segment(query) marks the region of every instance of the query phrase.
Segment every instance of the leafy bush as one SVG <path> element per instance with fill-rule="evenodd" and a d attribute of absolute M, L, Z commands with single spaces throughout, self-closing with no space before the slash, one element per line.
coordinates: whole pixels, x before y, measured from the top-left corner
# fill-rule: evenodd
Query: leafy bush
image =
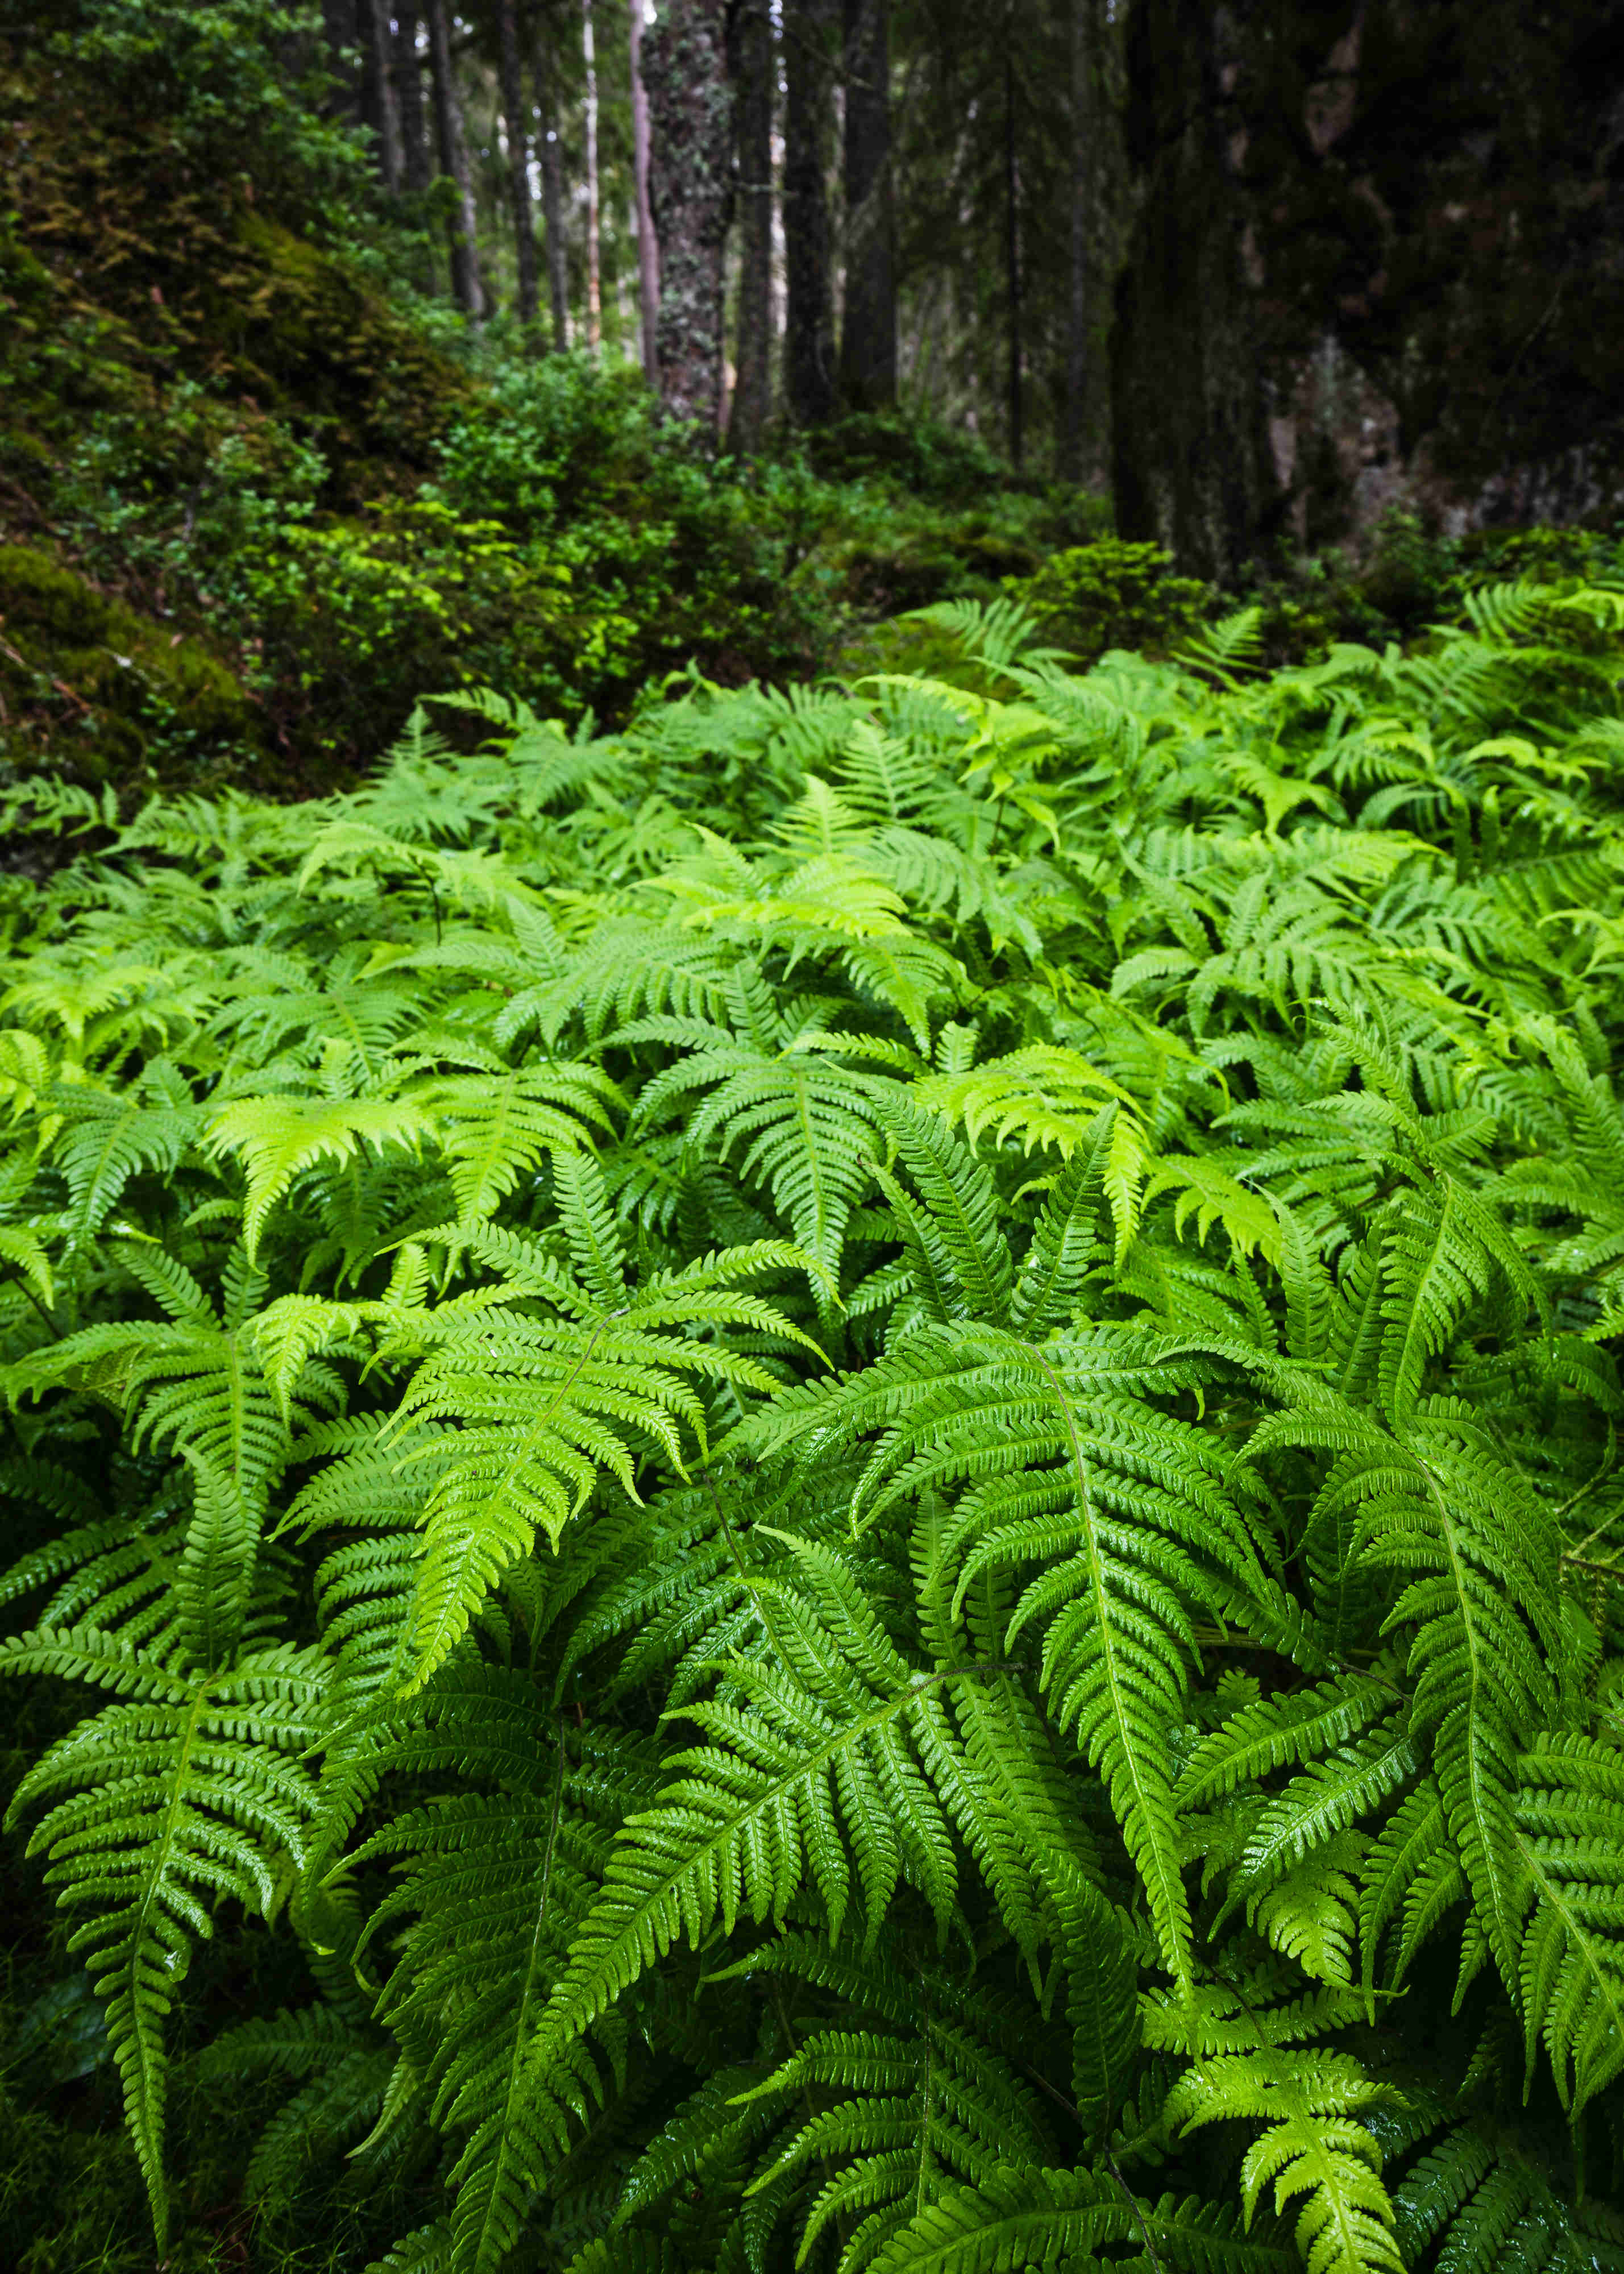
<path fill-rule="evenodd" d="M 1216 596 L 1202 582 L 1176 575 L 1171 556 L 1157 545 L 1106 538 L 1056 553 L 1031 578 L 1008 587 L 1036 620 L 1047 637 L 1087 662 L 1114 647 L 1165 654 L 1217 610 Z"/>
<path fill-rule="evenodd" d="M 1200 634 L 1201 674 L 1119 654 L 1079 680 L 1041 660 L 1011 606 L 942 610 L 983 691 L 903 675 L 851 693 L 692 688 L 614 736 L 576 740 L 491 697 L 443 712 L 491 742 L 459 758 L 420 717 L 372 782 L 297 809 L 193 797 L 140 809 L 33 779 L 6 802 L 39 873 L 8 886 L 0 1329 L 19 1626 L 0 1666 L 46 1704 L 14 1801 L 94 1982 L 162 2250 L 208 2252 L 169 2073 L 270 2115 L 239 2182 L 271 2223 L 229 2219 L 238 2264 L 350 2178 L 357 2254 L 410 2228 L 384 2266 L 698 2274 L 1119 2263 L 1162 2274 L 1444 2274 L 1499 2257 L 1614 2269 L 1624 2070 L 1624 1600 L 1615 1349 L 1624 1325 L 1616 965 L 1624 935 L 1624 599 L 1530 584 L 1488 590 L 1417 658 L 1363 649 L 1217 692 L 1244 624 Z M 255 1937 L 277 1955 L 210 1988 L 210 1964 Z M 86 1707 L 49 1742 L 64 1684 Z"/>
<path fill-rule="evenodd" d="M 365 142 L 332 118 L 321 60 L 322 12 L 307 0 L 213 0 L 204 8 L 189 0 L 39 0 L 30 30 L 51 32 L 52 59 L 117 117 L 160 122 L 164 139 L 201 170 L 229 182 L 240 177 L 245 153 L 252 152 L 257 195 L 303 209 L 342 200 L 349 207 L 366 204 L 372 170 Z"/>
<path fill-rule="evenodd" d="M 978 493 L 1005 488 L 1011 480 L 1008 467 L 979 438 L 963 430 L 900 412 L 851 414 L 797 438 L 815 474 L 835 484 L 874 480 L 933 504 L 954 508 Z"/>

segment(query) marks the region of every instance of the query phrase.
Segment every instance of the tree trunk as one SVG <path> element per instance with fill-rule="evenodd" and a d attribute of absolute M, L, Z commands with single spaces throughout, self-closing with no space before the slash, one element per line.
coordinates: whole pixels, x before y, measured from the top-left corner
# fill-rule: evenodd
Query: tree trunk
<path fill-rule="evenodd" d="M 723 260 L 733 201 L 733 117 L 726 64 L 726 0 L 671 0 L 644 40 L 641 61 L 651 117 L 650 200 L 660 252 L 661 290 L 658 339 L 662 401 L 667 417 L 697 425 L 703 439 L 714 442 L 720 415 L 723 341 Z"/>
<path fill-rule="evenodd" d="M 897 388 L 897 335 L 894 193 L 891 162 L 889 69 L 889 0 L 845 0 L 845 177 L 846 219 L 846 285 L 840 356 L 841 393 L 849 409 L 872 411 L 894 406 Z"/>
<path fill-rule="evenodd" d="M 1253 281 L 1259 246 L 1239 172 L 1246 156 L 1247 56 L 1239 45 L 1240 19 L 1202 0 L 1136 0 L 1129 27 L 1129 155 L 1142 190 L 1117 293 L 1112 362 L 1116 525 L 1124 538 L 1162 542 L 1186 571 L 1229 584 L 1259 550 L 1282 505 L 1273 468 Z"/>
<path fill-rule="evenodd" d="M 643 370 L 650 387 L 658 388 L 658 331 L 659 297 L 658 247 L 649 197 L 650 126 L 648 102 L 640 68 L 645 0 L 629 0 L 629 65 L 634 147 L 634 192 L 639 262 L 641 339 Z"/>
<path fill-rule="evenodd" d="M 394 76 L 396 108 L 402 144 L 403 187 L 410 193 L 425 191 L 432 176 L 425 130 L 421 64 L 418 56 L 419 11 L 416 6 L 397 5 L 395 10 Z"/>
<path fill-rule="evenodd" d="M 326 106 L 327 115 L 346 125 L 357 126 L 362 121 L 361 86 L 355 52 L 357 45 L 357 0 L 322 0 L 321 13 L 330 90 Z"/>
<path fill-rule="evenodd" d="M 1024 451 L 1022 300 L 1019 197 L 1019 187 L 1015 75 L 1011 23 L 1004 54 L 1004 132 L 1005 246 L 1007 285 L 1008 431 L 1011 463 L 1018 473 L 1022 468 Z"/>
<path fill-rule="evenodd" d="M 834 0 L 786 0 L 784 20 L 786 92 L 784 190 L 786 289 L 785 387 L 790 415 L 799 425 L 816 425 L 834 415 L 836 368 L 828 169 L 833 138 L 833 89 L 836 75 Z"/>
<path fill-rule="evenodd" d="M 741 250 L 735 380 L 727 445 L 735 455 L 750 457 L 762 448 L 771 410 L 771 353 L 772 322 L 772 150 L 774 44 L 768 0 L 740 0 L 731 27 L 731 62 L 735 89 L 741 213 Z"/>
<path fill-rule="evenodd" d="M 426 15 L 429 27 L 436 127 L 440 172 L 452 177 L 457 191 L 458 212 L 450 227 L 450 262 L 453 296 L 469 318 L 477 322 L 483 318 L 485 305 L 477 258 L 477 218 L 471 176 L 452 61 L 447 0 L 426 0 Z"/>
<path fill-rule="evenodd" d="M 519 319 L 528 335 L 533 335 L 538 309 L 538 269 L 530 175 L 528 105 L 524 96 L 515 0 L 499 0 L 498 20 L 501 99 L 506 131 L 510 198 L 515 244 L 516 301 Z"/>
<path fill-rule="evenodd" d="M 564 354 L 568 347 L 568 269 L 562 217 L 563 200 L 556 74 L 545 26 L 538 28 L 534 64 L 539 115 L 542 193 L 553 350 Z"/>
<path fill-rule="evenodd" d="M 391 19 L 387 0 L 360 0 L 357 29 L 362 46 L 361 98 L 363 122 L 374 134 L 376 156 L 385 187 L 391 196 L 398 195 L 403 184 L 403 159 L 392 68 Z"/>
<path fill-rule="evenodd" d="M 583 0 L 583 45 L 585 73 L 584 122 L 586 192 L 586 323 L 588 350 L 595 360 L 601 350 L 601 263 L 598 159 L 598 97 L 592 0 Z"/>
<path fill-rule="evenodd" d="M 1097 165 L 1094 90 L 1096 64 L 1093 15 L 1094 0 L 1071 0 L 1071 153 L 1066 376 L 1064 421 L 1059 463 L 1063 478 L 1076 483 L 1083 479 L 1084 439 L 1088 419 L 1091 354 L 1093 206 Z"/>

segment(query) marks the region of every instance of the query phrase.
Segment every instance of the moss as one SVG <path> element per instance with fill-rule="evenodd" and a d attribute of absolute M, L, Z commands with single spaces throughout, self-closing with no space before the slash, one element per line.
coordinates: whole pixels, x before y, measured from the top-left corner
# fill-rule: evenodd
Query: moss
<path fill-rule="evenodd" d="M 141 771 L 164 779 L 191 773 L 226 749 L 260 740 L 256 707 L 228 666 L 197 638 L 175 634 L 98 589 L 72 569 L 32 545 L 0 546 L 0 693 L 6 712 L 6 756 L 18 764 L 49 756 L 96 779 Z"/>
<path fill-rule="evenodd" d="M 236 217 L 237 237 L 265 279 L 245 318 L 238 300 L 212 312 L 222 332 L 237 328 L 239 353 L 265 378 L 273 395 L 296 402 L 302 412 L 337 423 L 328 438 L 345 455 L 364 460 L 378 454 L 423 465 L 450 418 L 470 394 L 470 381 L 451 360 L 417 335 L 404 318 L 347 262 L 250 209 Z"/>

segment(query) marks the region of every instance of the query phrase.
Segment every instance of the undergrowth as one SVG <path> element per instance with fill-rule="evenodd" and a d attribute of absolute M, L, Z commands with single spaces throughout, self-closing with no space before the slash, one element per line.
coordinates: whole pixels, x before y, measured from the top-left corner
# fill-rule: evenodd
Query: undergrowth
<path fill-rule="evenodd" d="M 575 736 L 494 696 L 424 715 L 365 786 L 294 808 L 229 794 L 143 804 L 35 777 L 5 793 L 29 872 L 5 884 L 0 1278 L 15 1631 L 0 1660 L 26 1697 L 13 1810 L 64 1921 L 34 1935 L 6 2089 L 36 2268 L 77 2263 L 71 2173 L 124 2152 L 60 2095 L 116 2091 L 165 2263 L 723 2274 L 1124 2265 L 1141 2274 L 1351 2274 L 1623 2266 L 1624 1848 L 1616 1338 L 1624 1328 L 1624 1125 L 1612 1084 L 1624 919 L 1619 595 L 1521 584 L 1471 598 L 1469 629 L 1262 675 L 1253 614 L 1193 629 L 1177 655 L 1066 674 L 1010 603 L 936 611 L 952 671 L 780 694 L 694 682 L 613 736 Z M 433 720 L 487 737 L 457 757 Z"/>

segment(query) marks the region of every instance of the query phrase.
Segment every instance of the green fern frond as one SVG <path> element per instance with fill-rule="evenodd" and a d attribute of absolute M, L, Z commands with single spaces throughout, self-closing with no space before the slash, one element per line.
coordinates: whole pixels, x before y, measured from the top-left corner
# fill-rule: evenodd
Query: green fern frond
<path fill-rule="evenodd" d="M 0 1673 L 56 1675 L 113 1690 L 117 1699 L 49 1748 L 17 1787 L 8 1822 L 42 1798 L 50 1803 L 30 1837 L 29 1852 L 47 1856 L 46 1877 L 63 1909 L 90 1913 L 71 1938 L 107 2006 L 109 2034 L 161 2250 L 169 2212 L 162 2164 L 167 2069 L 162 2034 L 194 1939 L 212 1934 L 214 1909 L 223 1897 L 268 1917 L 280 1901 L 279 1864 L 302 1862 L 305 1827 L 315 1809 L 314 1788 L 298 1758 L 315 1737 L 320 1664 L 315 1654 L 282 1647 L 250 1654 L 234 1669 L 184 1675 L 94 1630 L 41 1630 L 0 1644 Z"/>

